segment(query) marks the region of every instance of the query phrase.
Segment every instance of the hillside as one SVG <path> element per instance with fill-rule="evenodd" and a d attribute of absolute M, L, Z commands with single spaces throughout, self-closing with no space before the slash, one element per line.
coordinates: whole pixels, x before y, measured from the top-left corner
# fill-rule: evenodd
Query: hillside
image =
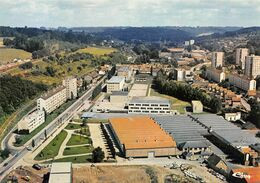
<path fill-rule="evenodd" d="M 3 64 L 13 61 L 15 59 L 31 59 L 32 55 L 31 53 L 25 51 L 20 49 L 6 48 L 0 48 L 0 65 Z"/>

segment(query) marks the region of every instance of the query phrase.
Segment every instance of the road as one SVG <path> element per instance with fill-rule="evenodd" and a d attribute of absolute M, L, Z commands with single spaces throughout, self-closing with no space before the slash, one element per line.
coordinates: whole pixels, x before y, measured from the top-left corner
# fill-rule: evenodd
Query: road
<path fill-rule="evenodd" d="M 98 83 L 92 86 L 90 90 L 89 90 L 84 94 L 67 109 L 42 130 L 33 138 L 24 145 L 23 149 L 15 153 L 12 157 L 8 159 L 6 163 L 8 163 L 6 166 L 0 167 L 0 182 L 4 176 L 10 171 L 19 160 L 23 158 L 26 153 L 30 151 L 32 148 L 31 143 L 32 145 L 32 141 L 34 138 L 35 143 L 35 147 L 33 148 L 36 148 L 42 144 L 45 139 L 45 133 L 46 133 L 48 138 L 57 128 L 58 128 L 66 121 L 70 120 L 77 111 L 84 103 L 87 100 L 92 96 L 92 93 L 95 87 L 104 81 L 107 77 L 105 75 Z"/>

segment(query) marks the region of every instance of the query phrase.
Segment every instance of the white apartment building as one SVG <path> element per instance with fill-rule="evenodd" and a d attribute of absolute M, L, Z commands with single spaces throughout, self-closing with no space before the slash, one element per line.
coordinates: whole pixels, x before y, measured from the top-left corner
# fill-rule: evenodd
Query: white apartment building
<path fill-rule="evenodd" d="M 175 68 L 174 71 L 174 79 L 178 81 L 192 81 L 193 79 L 193 72 L 189 69 L 179 68 Z"/>
<path fill-rule="evenodd" d="M 44 110 L 47 112 L 45 113 L 50 113 L 56 109 L 64 103 L 66 102 L 67 98 L 67 92 L 66 87 L 62 86 L 61 86 L 57 88 L 48 92 L 42 96 L 37 100 L 37 109 L 40 110 Z"/>
<path fill-rule="evenodd" d="M 224 62 L 224 52 L 213 52 L 212 55 L 212 67 L 215 68 L 220 66 L 221 68 L 223 66 Z"/>
<path fill-rule="evenodd" d="M 215 82 L 220 83 L 220 82 L 225 80 L 226 78 L 225 72 L 221 71 L 223 70 L 218 70 L 214 68 L 207 68 L 206 71 L 206 76 L 208 80 L 213 80 Z"/>
<path fill-rule="evenodd" d="M 163 115 L 167 114 L 171 114 L 171 105 L 169 101 L 169 100 L 160 97 L 150 96 L 148 97 L 133 97 L 128 106 L 128 113 L 131 114 L 159 114 Z"/>
<path fill-rule="evenodd" d="M 250 55 L 249 54 L 249 50 L 246 48 L 237 48 L 236 51 L 236 64 L 238 65 L 243 69 L 245 69 L 245 62 L 246 56 Z"/>
<path fill-rule="evenodd" d="M 245 75 L 251 78 L 255 78 L 254 79 L 259 75 L 260 75 L 260 56 L 250 55 L 252 56 L 248 56 L 246 57 L 245 70 Z"/>
<path fill-rule="evenodd" d="M 228 78 L 230 83 L 231 84 L 245 91 L 254 90 L 256 90 L 256 81 L 252 79 L 247 78 L 246 76 L 242 76 L 235 74 L 229 74 Z"/>
<path fill-rule="evenodd" d="M 76 98 L 77 96 L 77 78 L 72 77 L 68 77 L 64 80 L 63 81 L 63 86 L 67 87 L 66 88 L 66 98 L 69 99 Z"/>
<path fill-rule="evenodd" d="M 39 126 L 45 122 L 45 112 L 41 110 L 36 110 L 24 117 L 22 119 L 18 124 L 18 131 L 24 130 L 28 130 L 29 134 L 30 133 Z"/>
<path fill-rule="evenodd" d="M 125 83 L 125 77 L 119 76 L 113 76 L 111 79 L 106 82 L 107 84 L 107 93 L 112 93 L 112 91 L 122 91 Z"/>

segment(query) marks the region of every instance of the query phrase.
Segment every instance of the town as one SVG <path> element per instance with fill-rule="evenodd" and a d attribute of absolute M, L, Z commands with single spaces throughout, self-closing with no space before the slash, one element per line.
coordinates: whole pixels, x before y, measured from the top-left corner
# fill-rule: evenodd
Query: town
<path fill-rule="evenodd" d="M 56 28 L 44 27 L 37 28 L 0 26 L 0 181 L 9 183 L 28 182 L 70 183 L 75 182 L 144 182 L 163 183 L 184 182 L 217 183 L 256 183 L 260 181 L 260 27 L 254 27 L 162 27 L 60 27 Z"/>

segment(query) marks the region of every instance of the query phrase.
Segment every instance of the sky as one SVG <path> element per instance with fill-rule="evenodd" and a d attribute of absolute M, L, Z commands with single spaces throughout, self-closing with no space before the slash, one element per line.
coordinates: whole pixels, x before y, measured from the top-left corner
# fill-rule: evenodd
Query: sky
<path fill-rule="evenodd" d="M 74 27 L 116 26 L 241 26 L 245 27 L 254 26 L 260 26 L 260 0 L 0 0 L 0 26 L 21 26 L 38 27 L 42 26 L 49 27 L 57 27 L 59 26 Z"/>

